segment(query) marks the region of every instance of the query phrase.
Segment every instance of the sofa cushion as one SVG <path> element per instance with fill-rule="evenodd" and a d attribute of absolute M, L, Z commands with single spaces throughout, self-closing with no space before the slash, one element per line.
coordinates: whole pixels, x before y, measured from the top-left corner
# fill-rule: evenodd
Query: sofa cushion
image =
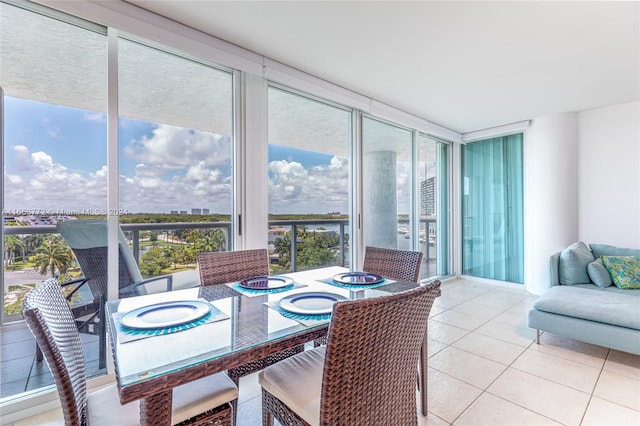
<path fill-rule="evenodd" d="M 553 286 L 534 302 L 533 306 L 536 310 L 587 320 L 640 330 L 640 297 L 631 297 L 623 294 L 594 289 L 595 290 L 566 286 Z"/>
<path fill-rule="evenodd" d="M 564 285 L 569 285 L 590 283 L 591 281 L 587 272 L 587 266 L 595 260 L 589 248 L 582 242 L 577 242 L 562 250 L 560 257 L 559 274 L 560 283 Z"/>
<path fill-rule="evenodd" d="M 592 282 L 596 284 L 598 287 L 605 288 L 611 286 L 613 283 L 611 276 L 608 271 L 606 267 L 605 267 L 601 258 L 598 258 L 592 262 L 588 265 L 587 270 L 589 276 Z"/>
<path fill-rule="evenodd" d="M 590 247 L 595 259 L 601 258 L 603 256 L 633 256 L 640 257 L 640 249 L 623 248 L 610 245 L 602 244 L 590 244 Z"/>
<path fill-rule="evenodd" d="M 640 289 L 640 258 L 633 256 L 602 256 L 602 260 L 604 265 L 608 270 L 613 282 L 618 288 L 631 289 Z"/>

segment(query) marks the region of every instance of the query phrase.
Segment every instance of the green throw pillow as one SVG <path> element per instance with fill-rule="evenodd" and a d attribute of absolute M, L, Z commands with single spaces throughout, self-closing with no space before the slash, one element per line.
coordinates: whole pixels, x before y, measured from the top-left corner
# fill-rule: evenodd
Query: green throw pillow
<path fill-rule="evenodd" d="M 602 256 L 603 263 L 611 276 L 612 280 L 616 287 L 626 289 L 640 289 L 640 258 L 633 256 Z"/>

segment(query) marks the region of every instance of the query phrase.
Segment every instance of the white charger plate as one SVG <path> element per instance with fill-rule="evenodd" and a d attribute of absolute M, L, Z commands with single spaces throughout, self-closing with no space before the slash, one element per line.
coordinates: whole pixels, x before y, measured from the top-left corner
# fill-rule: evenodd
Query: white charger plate
<path fill-rule="evenodd" d="M 201 318 L 208 314 L 211 309 L 211 305 L 203 301 L 195 300 L 187 301 L 175 301 L 159 303 L 138 308 L 131 311 L 122 316 L 120 320 L 121 324 L 127 327 L 137 329 L 155 329 L 175 326 L 191 322 Z"/>
<path fill-rule="evenodd" d="M 301 292 L 283 297 L 280 301 L 280 307 L 286 311 L 298 314 L 317 315 L 328 314 L 332 312 L 333 304 L 338 301 L 349 300 L 347 297 L 338 294 L 327 292 Z"/>

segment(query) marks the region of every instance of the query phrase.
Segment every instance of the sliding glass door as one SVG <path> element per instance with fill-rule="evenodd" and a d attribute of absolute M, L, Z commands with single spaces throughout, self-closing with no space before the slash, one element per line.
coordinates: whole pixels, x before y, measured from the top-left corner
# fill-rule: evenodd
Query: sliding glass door
<path fill-rule="evenodd" d="M 268 90 L 268 163 L 269 211 L 268 245 L 271 262 L 271 271 L 275 273 L 310 269 L 331 265 L 349 266 L 349 245 L 350 227 L 349 206 L 351 124 L 352 116 L 351 110 L 278 87 L 270 86 Z"/>
<path fill-rule="evenodd" d="M 516 134 L 466 144 L 462 149 L 462 200 L 463 274 L 504 281 L 524 283 L 523 216 L 523 134 Z"/>
<path fill-rule="evenodd" d="M 362 122 L 362 141 L 363 145 L 362 164 L 363 234 L 364 246 L 374 246 L 398 249 L 421 251 L 423 256 L 419 279 L 449 275 L 448 206 L 449 145 L 430 136 L 365 116 Z"/>
<path fill-rule="evenodd" d="M 409 130 L 368 117 L 363 117 L 362 127 L 363 151 L 362 165 L 363 231 L 364 246 L 372 246 L 390 248 L 413 249 L 415 236 L 413 231 L 412 184 L 412 147 L 413 133 Z"/>
<path fill-rule="evenodd" d="M 107 200 L 105 169 L 107 161 L 107 130 L 105 120 L 107 105 L 107 40 L 105 28 L 79 19 L 54 19 L 21 7 L 39 7 L 25 3 L 14 5 L 0 3 L 0 83 L 5 96 L 1 119 L 4 125 L 3 164 L 3 226 L 4 252 L 1 374 L 0 401 L 18 394 L 53 385 L 54 381 L 45 362 L 34 358 L 36 349 L 29 332 L 23 324 L 21 310 L 24 296 L 39 283 L 56 276 L 69 296 L 69 303 L 75 314 L 80 315 L 91 309 L 92 295 L 86 285 L 73 293 L 74 284 L 68 284 L 81 275 L 80 269 L 64 239 L 57 234 L 56 224 L 83 216 L 104 214 Z M 106 372 L 97 355 L 98 335 L 88 326 L 82 336 L 87 376 L 92 377 Z"/>
<path fill-rule="evenodd" d="M 419 203 L 418 244 L 419 250 L 423 252 L 424 261 L 421 271 L 421 277 L 445 276 L 449 274 L 449 209 L 449 144 L 421 133 L 418 137 L 418 161 Z"/>
<path fill-rule="evenodd" d="M 143 277 L 173 274 L 174 290 L 198 284 L 197 255 L 203 252 L 232 250 L 233 246 L 232 219 L 233 193 L 232 161 L 233 155 L 233 73 L 161 49 L 144 40 L 122 36 L 118 42 L 119 170 L 119 219 Z"/>

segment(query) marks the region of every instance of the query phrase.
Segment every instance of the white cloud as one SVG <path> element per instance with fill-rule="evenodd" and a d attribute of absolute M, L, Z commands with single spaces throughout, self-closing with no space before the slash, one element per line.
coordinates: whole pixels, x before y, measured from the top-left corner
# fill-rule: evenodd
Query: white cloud
<path fill-rule="evenodd" d="M 151 165 L 160 165 L 168 169 L 176 169 L 188 167 L 200 161 L 204 161 L 207 166 L 226 166 L 230 160 L 232 151 L 230 138 L 210 133 L 203 132 L 167 125 L 159 125 L 153 130 L 153 134 L 149 139 L 145 136 L 139 140 L 133 140 L 124 148 L 125 155 L 132 159 Z"/>
<path fill-rule="evenodd" d="M 30 169 L 30 156 L 29 151 L 27 147 L 22 145 L 17 145 L 13 147 L 15 157 L 16 165 L 19 170 L 26 171 Z"/>
<path fill-rule="evenodd" d="M 132 142 L 125 149 L 126 155 L 138 162 L 131 171 L 122 170 L 119 179 L 120 208 L 132 212 L 165 212 L 195 208 L 207 208 L 216 213 L 230 213 L 232 184 L 230 140 L 216 135 L 194 132 L 169 126 L 158 126 L 151 137 Z M 103 165 L 94 171 L 80 172 L 76 171 L 77 164 L 60 164 L 52 154 L 42 151 L 30 153 L 27 147 L 18 145 L 13 148 L 16 165 L 10 175 L 5 172 L 5 198 L 7 208 L 60 209 L 74 210 L 85 209 L 104 209 L 106 205 L 107 166 Z M 325 213 L 331 211 L 347 212 L 349 191 L 349 159 L 342 157 L 332 157 L 329 163 L 306 168 L 300 162 L 281 160 L 268 163 L 270 211 L 298 213 Z"/>
<path fill-rule="evenodd" d="M 46 134 L 51 138 L 56 139 L 60 138 L 61 130 L 61 129 L 53 124 L 51 119 L 46 117 L 41 120 L 41 124 L 44 126 Z"/>
<path fill-rule="evenodd" d="M 107 117 L 107 115 L 102 113 L 92 113 L 86 112 L 84 115 L 84 120 L 89 122 L 106 123 Z"/>
<path fill-rule="evenodd" d="M 316 166 L 307 171 L 300 162 L 281 160 L 271 162 L 268 167 L 270 176 L 269 186 L 270 211 L 274 212 L 308 213 L 324 213 L 332 211 L 347 212 L 349 191 L 348 187 L 349 167 L 348 159 L 334 156 L 329 164 Z"/>
<path fill-rule="evenodd" d="M 105 164 L 102 168 L 97 171 L 96 170 L 95 176 L 101 178 L 106 178 L 107 176 L 107 167 Z"/>
<path fill-rule="evenodd" d="M 105 208 L 106 203 L 106 176 L 104 166 L 96 172 L 85 175 L 69 171 L 65 166 L 55 163 L 52 156 L 42 151 L 32 153 L 24 146 L 14 147 L 17 160 L 20 166 L 15 174 L 5 174 L 5 205 L 7 209 L 22 209 L 45 210 L 53 211 L 63 209 L 69 210 Z"/>

